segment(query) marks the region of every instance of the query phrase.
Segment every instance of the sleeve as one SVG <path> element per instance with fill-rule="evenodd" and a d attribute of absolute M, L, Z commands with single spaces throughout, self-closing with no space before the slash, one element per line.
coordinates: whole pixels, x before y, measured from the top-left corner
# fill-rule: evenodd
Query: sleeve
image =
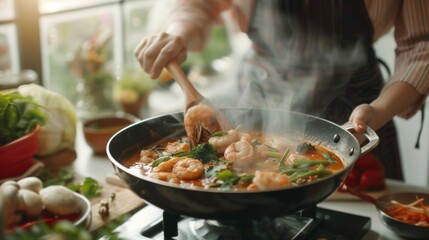
<path fill-rule="evenodd" d="M 177 0 L 177 5 L 172 12 L 168 20 L 166 25 L 179 22 L 185 22 L 195 27 L 197 32 L 200 39 L 200 46 L 196 49 L 201 49 L 206 41 L 212 24 L 221 23 L 222 21 L 221 16 L 221 12 L 231 7 L 233 0 Z"/>
<path fill-rule="evenodd" d="M 412 86 L 422 95 L 418 103 L 408 109 L 398 116 L 404 118 L 409 118 L 415 114 L 420 108 L 426 99 L 429 92 L 429 1 L 425 0 L 403 0 L 402 6 L 395 24 L 395 40 L 397 44 L 396 52 L 395 69 L 394 73 L 386 86 L 387 87 L 398 81 L 406 82 Z"/>

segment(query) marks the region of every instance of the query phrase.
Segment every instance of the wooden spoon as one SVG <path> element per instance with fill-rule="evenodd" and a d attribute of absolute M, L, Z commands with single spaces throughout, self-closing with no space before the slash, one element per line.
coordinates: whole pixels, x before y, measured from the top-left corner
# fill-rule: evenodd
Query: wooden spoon
<path fill-rule="evenodd" d="M 198 91 L 193 85 L 187 77 L 181 68 L 178 64 L 179 63 L 172 61 L 174 62 L 170 62 L 167 66 L 167 69 L 179 85 L 184 93 L 186 98 L 185 101 L 186 103 L 185 108 L 185 112 L 190 108 L 198 104 L 203 101 L 208 102 Z"/>
<path fill-rule="evenodd" d="M 184 93 L 185 94 L 186 102 L 184 114 L 184 124 L 187 135 L 193 146 L 207 141 L 215 132 L 223 130 L 222 126 L 226 124 L 226 119 L 220 112 L 211 105 L 207 99 L 202 96 L 189 80 L 177 62 L 173 61 L 167 65 L 167 69 L 179 85 Z"/>

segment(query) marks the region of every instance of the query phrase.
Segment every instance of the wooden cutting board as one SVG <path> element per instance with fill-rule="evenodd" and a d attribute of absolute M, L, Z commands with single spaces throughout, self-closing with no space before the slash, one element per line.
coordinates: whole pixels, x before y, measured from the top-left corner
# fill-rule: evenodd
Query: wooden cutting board
<path fill-rule="evenodd" d="M 90 199 L 92 211 L 91 216 L 91 221 L 89 225 L 89 231 L 93 231 L 98 229 L 103 226 L 109 222 L 114 220 L 121 216 L 127 214 L 131 214 L 142 208 L 145 204 L 143 200 L 127 187 L 115 174 L 109 174 L 107 178 L 112 178 L 116 177 L 118 181 L 116 184 L 112 184 L 106 179 L 106 183 L 100 183 L 102 186 L 100 193 L 100 195 L 94 198 Z M 103 204 L 103 202 L 107 202 L 109 211 L 108 210 L 109 215 L 103 215 L 99 213 L 100 209 Z M 84 177 L 75 175 L 75 180 L 73 181 L 77 183 L 85 178 Z M 122 183 L 122 186 L 117 184 Z"/>
<path fill-rule="evenodd" d="M 349 200 L 361 200 L 360 198 L 347 192 L 336 191 L 333 193 L 326 199 L 324 200 L 330 201 Z M 385 189 L 377 191 L 365 191 L 366 194 L 376 199 L 388 193 L 388 188 L 385 188 Z"/>

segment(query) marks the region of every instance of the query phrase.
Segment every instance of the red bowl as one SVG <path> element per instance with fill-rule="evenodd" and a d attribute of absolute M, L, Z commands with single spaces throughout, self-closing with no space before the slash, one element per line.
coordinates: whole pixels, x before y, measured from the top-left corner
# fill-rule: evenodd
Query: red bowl
<path fill-rule="evenodd" d="M 18 176 L 22 174 L 34 164 L 33 156 L 38 151 L 38 142 L 37 138 L 40 131 L 40 126 L 37 126 L 33 131 L 22 137 L 14 141 L 0 147 L 0 179 L 8 178 Z"/>

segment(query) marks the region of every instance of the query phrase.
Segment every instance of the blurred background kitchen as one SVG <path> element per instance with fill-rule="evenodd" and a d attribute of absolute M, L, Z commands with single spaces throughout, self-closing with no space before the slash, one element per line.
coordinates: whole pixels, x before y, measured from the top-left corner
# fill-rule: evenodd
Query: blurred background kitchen
<path fill-rule="evenodd" d="M 175 0 L 14 0 L 0 0 L 0 89 L 8 88 L 23 83 L 34 82 L 61 94 L 75 104 L 78 115 L 82 117 L 96 113 L 119 111 L 126 111 L 142 118 L 184 110 L 184 97 L 180 89 L 165 71 L 157 81 L 153 81 L 141 71 L 133 55 L 134 46 L 147 34 L 160 31 L 164 21 Z M 213 30 L 211 39 L 207 48 L 199 54 L 190 54 L 183 67 L 197 88 L 217 106 L 226 106 L 235 101 L 235 72 L 237 60 L 249 45 L 246 36 L 236 32 L 233 24 L 227 21 L 227 25 L 217 27 Z M 415 148 L 422 113 L 418 113 L 411 120 L 395 119 L 399 133 L 404 170 L 406 182 L 423 186 L 429 186 L 429 144 L 428 117 L 424 122 L 419 149 Z M 393 70 L 395 45 L 392 31 L 375 44 L 378 56 L 385 61 L 389 68 Z"/>

